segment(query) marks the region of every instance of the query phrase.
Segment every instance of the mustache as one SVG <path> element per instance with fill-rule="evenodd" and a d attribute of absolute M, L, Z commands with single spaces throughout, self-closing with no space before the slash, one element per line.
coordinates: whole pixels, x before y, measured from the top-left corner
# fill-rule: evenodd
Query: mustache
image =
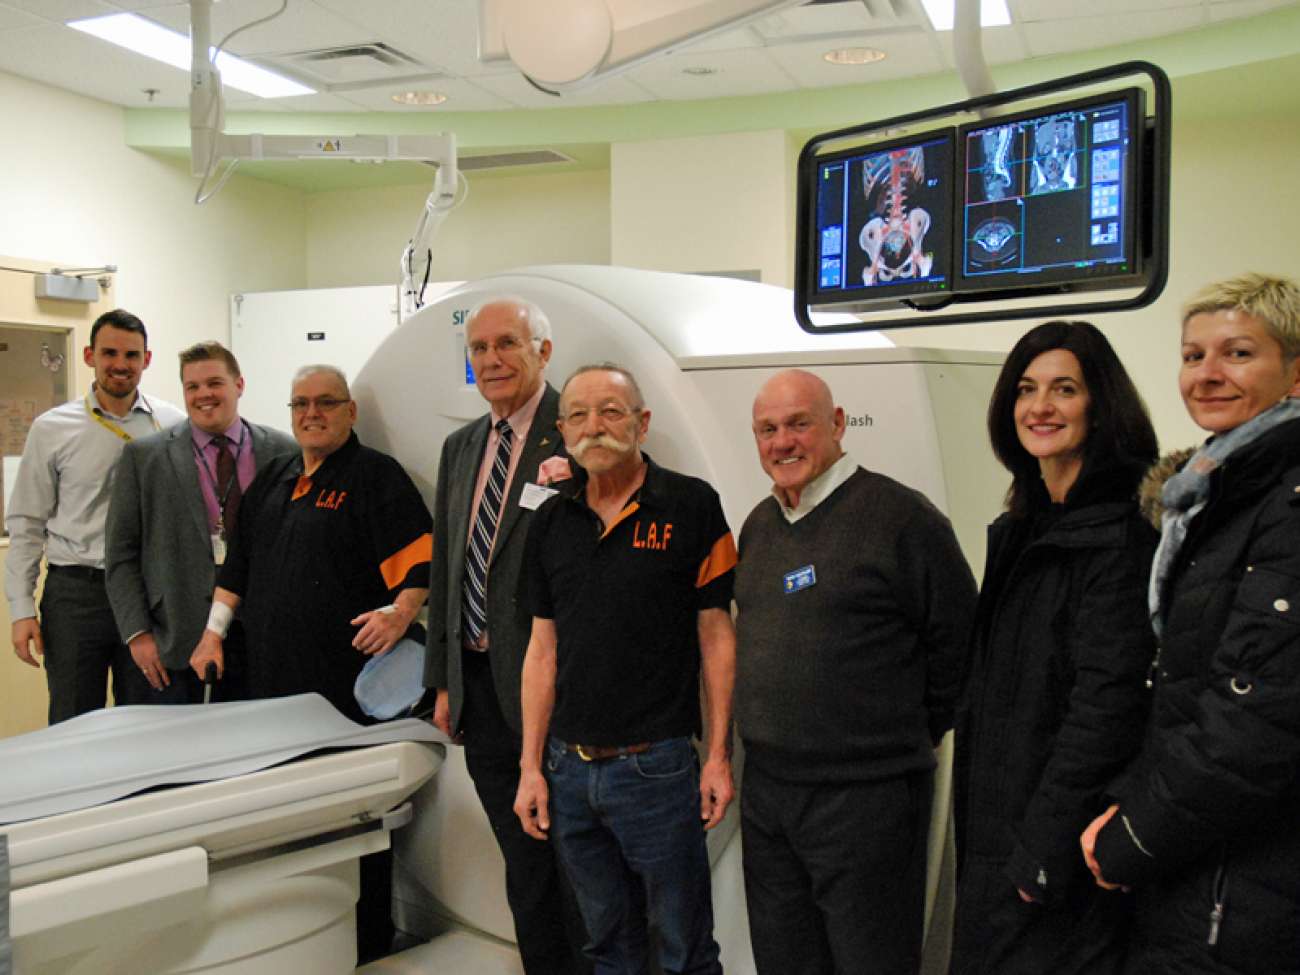
<path fill-rule="evenodd" d="M 612 451 L 623 452 L 629 450 L 629 442 L 622 441 L 610 434 L 604 432 L 583 437 L 571 447 L 570 451 L 574 458 L 580 462 L 587 451 L 594 447 L 603 447 Z"/>

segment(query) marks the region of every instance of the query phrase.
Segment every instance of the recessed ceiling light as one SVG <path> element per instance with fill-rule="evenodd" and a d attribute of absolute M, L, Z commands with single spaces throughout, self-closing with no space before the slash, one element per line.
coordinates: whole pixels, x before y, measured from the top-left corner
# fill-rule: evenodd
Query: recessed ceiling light
<path fill-rule="evenodd" d="M 935 31 L 950 31 L 954 28 L 955 5 L 954 0 L 920 0 Z M 980 22 L 982 27 L 1009 26 L 1012 22 L 1006 0 L 981 0 L 981 9 Z"/>
<path fill-rule="evenodd" d="M 392 94 L 391 99 L 398 104 L 412 106 L 434 106 L 442 104 L 447 101 L 448 96 L 443 93 L 431 91 L 408 91 Z"/>
<path fill-rule="evenodd" d="M 715 75 L 720 72 L 718 68 L 707 66 L 694 66 L 681 69 L 682 73 L 687 75 L 699 77 Z"/>
<path fill-rule="evenodd" d="M 831 64 L 842 65 L 859 65 L 877 62 L 886 58 L 886 52 L 877 49 L 861 47 L 852 47 L 828 51 L 823 55 L 823 59 Z"/>
<path fill-rule="evenodd" d="M 188 72 L 192 69 L 190 38 L 130 12 L 67 22 L 67 26 Z M 223 85 L 265 98 L 286 97 L 314 93 L 314 90 L 223 51 L 217 56 L 216 67 L 221 72 Z"/>

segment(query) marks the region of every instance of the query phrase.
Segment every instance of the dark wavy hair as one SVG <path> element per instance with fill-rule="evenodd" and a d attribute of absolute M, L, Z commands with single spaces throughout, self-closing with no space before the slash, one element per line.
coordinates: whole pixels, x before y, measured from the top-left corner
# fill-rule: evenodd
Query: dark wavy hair
<path fill-rule="evenodd" d="M 93 323 L 90 334 L 90 347 L 94 349 L 99 332 L 106 326 L 141 335 L 147 349 L 148 340 L 146 328 L 140 318 L 124 309 L 118 308 L 101 314 Z"/>
<path fill-rule="evenodd" d="M 1091 323 L 1059 321 L 1046 322 L 1028 331 L 1011 350 L 998 377 L 989 406 L 987 421 L 990 441 L 996 457 L 1014 478 L 1007 497 L 1007 508 L 1014 516 L 1023 516 L 1029 509 L 1030 487 L 1041 479 L 1039 462 L 1023 448 L 1015 428 L 1014 411 L 1020 380 L 1031 362 L 1041 354 L 1058 349 L 1072 352 L 1079 362 L 1089 397 L 1089 432 L 1084 445 L 1084 471 L 1117 467 L 1133 473 L 1135 487 L 1142 473 L 1157 459 L 1158 443 L 1146 406 L 1107 338 Z"/>

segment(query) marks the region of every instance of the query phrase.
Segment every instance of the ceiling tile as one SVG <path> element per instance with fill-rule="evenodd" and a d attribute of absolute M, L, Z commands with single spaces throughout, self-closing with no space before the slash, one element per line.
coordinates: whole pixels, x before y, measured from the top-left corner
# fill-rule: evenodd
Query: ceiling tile
<path fill-rule="evenodd" d="M 516 71 L 505 74 L 496 74 L 472 79 L 473 85 L 491 92 L 518 108 L 562 108 L 645 102 L 653 100 L 653 96 L 626 76 L 617 76 L 601 81 L 589 88 L 574 92 L 567 92 L 558 97 L 540 92 Z"/>
<path fill-rule="evenodd" d="M 1296 0 L 1233 0 L 1229 3 L 1222 0 L 1214 0 L 1210 7 L 1210 19 L 1215 22 L 1256 16 L 1273 10 L 1296 5 Z"/>
<path fill-rule="evenodd" d="M 943 65 L 929 36 L 918 32 L 863 36 L 769 47 L 766 52 L 802 87 L 820 87 L 867 83 L 931 73 L 942 69 Z M 883 50 L 887 55 L 884 60 L 864 65 L 834 65 L 825 61 L 823 56 L 831 47 L 866 46 Z"/>
<path fill-rule="evenodd" d="M 464 111 L 484 111 L 511 108 L 512 103 L 465 80 L 451 78 L 404 86 L 389 86 L 342 92 L 337 93 L 343 98 L 370 111 L 381 111 L 408 114 L 435 114 Z M 403 106 L 392 101 L 391 95 L 399 91 L 407 90 L 412 87 L 421 90 L 431 90 L 441 92 L 448 96 L 448 100 L 440 106 Z"/>
<path fill-rule="evenodd" d="M 1057 21 L 1073 19 L 1084 9 L 1088 15 L 1131 14 L 1149 10 L 1172 9 L 1200 9 L 1203 5 L 1202 0 L 1090 0 L 1085 6 L 1074 0 L 1015 0 L 1013 19 L 1021 23 L 1037 21 Z"/>
<path fill-rule="evenodd" d="M 360 112 L 366 110 L 343 96 L 325 93 L 273 99 L 265 99 L 254 96 L 238 103 L 237 111 L 300 112 L 332 113 L 337 112 Z M 227 108 L 235 108 L 234 104 L 231 100 L 231 93 L 228 89 L 227 94 Z"/>
<path fill-rule="evenodd" d="M 690 44 L 685 50 L 697 52 L 708 51 L 752 49 L 763 45 L 763 38 L 749 27 L 741 27 Z M 670 59 L 674 56 L 669 54 Z"/>
<path fill-rule="evenodd" d="M 47 25 L 46 21 L 33 15 L 4 5 L 0 5 L 0 31 L 3 31 Z"/>
<path fill-rule="evenodd" d="M 253 27 L 234 38 L 228 46 L 231 53 L 247 56 L 310 50 L 376 40 L 366 35 L 365 29 L 350 21 L 336 16 L 307 0 L 298 0 L 290 3 L 284 13 L 267 23 Z M 265 0 L 223 0 L 212 7 L 212 43 L 217 43 L 229 33 L 266 15 L 275 8 Z M 188 5 L 148 10 L 145 15 L 181 33 L 188 34 L 190 22 Z"/>
<path fill-rule="evenodd" d="M 42 22 L 62 23 L 71 20 L 98 16 L 118 12 L 111 4 L 94 0 L 3 0 L 3 7 L 13 8 L 39 17 Z"/>
<path fill-rule="evenodd" d="M 1049 23 L 1028 23 L 1022 26 L 1031 56 L 1036 57 L 1116 45 L 1148 37 L 1171 34 L 1203 26 L 1205 15 L 1203 8 L 1190 8 L 1143 12 L 1120 18 L 1109 16 L 1087 16 Z"/>
<path fill-rule="evenodd" d="M 729 97 L 762 94 L 791 89 L 793 81 L 764 48 L 744 51 L 697 52 L 689 50 L 670 58 L 652 61 L 629 72 L 630 78 L 658 98 L 676 100 Z M 704 76 L 685 74 L 686 68 L 714 68 L 718 73 Z"/>
<path fill-rule="evenodd" d="M 185 107 L 188 103 L 189 73 L 149 59 L 65 27 L 51 26 L 0 33 L 0 68 L 46 84 L 112 103 L 132 107 L 141 107 L 151 104 L 141 90 L 151 88 L 159 92 L 152 104 L 156 107 Z"/>
<path fill-rule="evenodd" d="M 984 28 L 981 33 L 981 39 L 986 62 L 990 64 L 1001 64 L 1018 62 L 1027 59 L 1028 51 L 1020 31 L 1014 27 Z M 945 67 L 955 66 L 955 61 L 953 33 L 944 31 L 934 34 L 940 45 Z"/>
<path fill-rule="evenodd" d="M 342 18 L 366 25 L 366 39 L 383 41 L 414 57 L 456 76 L 474 76 L 482 73 L 502 70 L 502 65 L 482 65 L 477 58 L 477 3 L 472 0 L 368 0 L 364 4 L 353 0 L 313 0 L 315 5 Z"/>
<path fill-rule="evenodd" d="M 865 31 L 872 26 L 872 17 L 863 3 L 837 3 L 786 9 L 754 22 L 751 27 L 766 39 L 813 34 Z"/>

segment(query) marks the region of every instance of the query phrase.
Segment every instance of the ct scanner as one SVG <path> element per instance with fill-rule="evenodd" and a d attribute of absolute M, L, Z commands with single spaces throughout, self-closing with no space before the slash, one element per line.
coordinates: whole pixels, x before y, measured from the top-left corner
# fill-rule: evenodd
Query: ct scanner
<path fill-rule="evenodd" d="M 95 713 L 0 745 L 0 923 L 0 975 L 11 939 L 15 971 L 25 974 L 142 972 L 349 972 L 357 855 L 384 847 L 394 828 L 394 914 L 399 928 L 429 941 L 357 972 L 516 975 L 521 972 L 504 895 L 502 862 L 458 750 L 423 722 L 400 721 L 360 730 L 327 708 L 302 718 L 289 709 L 323 702 L 310 697 L 200 709 L 124 708 Z M 661 464 L 705 478 L 717 488 L 734 531 L 770 487 L 756 460 L 749 424 L 751 398 L 765 378 L 790 365 L 811 368 L 826 379 L 850 419 L 844 445 L 857 461 L 925 492 L 950 518 L 975 571 L 983 565 L 984 526 L 999 509 L 1006 479 L 989 452 L 982 420 L 1001 357 L 993 354 L 896 348 L 882 333 L 807 336 L 794 322 L 789 290 L 729 279 L 585 266 L 551 266 L 505 272 L 462 285 L 429 304 L 388 335 L 353 380 L 362 441 L 399 458 L 431 504 L 441 441 L 485 408 L 468 372 L 462 324 L 470 307 L 492 296 L 518 294 L 545 308 L 553 326 L 554 350 L 547 377 L 557 386 L 579 364 L 611 360 L 635 372 L 652 415 L 646 450 Z M 752 974 L 735 810 L 710 836 L 717 934 L 727 972 Z M 926 971 L 945 971 L 951 879 L 949 741 L 936 785 Z M 126 764 L 115 789 L 81 789 L 85 769 L 110 755 Z M 244 729 L 197 773 L 184 758 L 196 742 L 226 741 L 229 727 Z M 16 791 L 8 773 L 15 759 L 36 768 Z M 324 747 L 331 753 L 266 767 Z M 26 759 L 4 751 L 26 739 Z M 398 812 L 409 795 L 412 817 Z"/>

